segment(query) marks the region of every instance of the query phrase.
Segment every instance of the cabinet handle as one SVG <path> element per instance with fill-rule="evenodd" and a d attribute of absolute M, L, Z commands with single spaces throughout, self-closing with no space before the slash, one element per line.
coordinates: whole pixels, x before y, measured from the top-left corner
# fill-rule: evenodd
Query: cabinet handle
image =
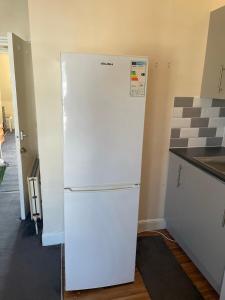
<path fill-rule="evenodd" d="M 225 227 L 225 209 L 224 211 L 222 221 L 222 227 Z"/>
<path fill-rule="evenodd" d="M 225 67 L 222 65 L 221 64 L 220 70 L 219 83 L 218 87 L 218 91 L 219 93 L 222 92 L 223 89 L 222 88 L 223 74 L 224 70 L 225 72 Z"/>
<path fill-rule="evenodd" d="M 178 170 L 177 182 L 177 186 L 178 188 L 181 184 L 181 177 L 182 165 L 179 165 Z"/>

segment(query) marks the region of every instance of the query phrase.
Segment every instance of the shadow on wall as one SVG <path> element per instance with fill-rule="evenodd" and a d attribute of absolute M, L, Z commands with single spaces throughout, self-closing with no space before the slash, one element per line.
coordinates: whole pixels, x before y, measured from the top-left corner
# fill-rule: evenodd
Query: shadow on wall
<path fill-rule="evenodd" d="M 149 93 L 147 99 L 145 117 L 144 142 L 143 153 L 141 188 L 141 194 L 139 216 L 140 220 L 148 219 L 163 218 L 164 212 L 164 201 L 167 176 L 168 153 L 164 150 L 169 148 L 170 127 L 167 125 L 170 121 L 172 110 L 172 98 L 171 91 L 173 88 L 172 84 L 174 81 L 174 67 L 172 62 L 168 61 L 160 62 L 150 62 L 148 82 L 149 86 L 148 89 Z M 153 210 L 154 214 L 151 213 Z"/>

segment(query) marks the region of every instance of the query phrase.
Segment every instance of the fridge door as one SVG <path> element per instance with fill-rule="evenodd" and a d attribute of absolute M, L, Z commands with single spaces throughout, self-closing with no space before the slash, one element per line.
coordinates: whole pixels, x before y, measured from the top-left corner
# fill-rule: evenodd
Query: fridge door
<path fill-rule="evenodd" d="M 64 207 L 65 221 L 65 290 L 80 290 L 115 285 L 134 281 L 137 228 L 138 214 L 139 187 L 136 188 L 98 191 L 76 192 L 65 191 L 65 209 Z"/>
<path fill-rule="evenodd" d="M 145 103 L 145 90 L 143 95 L 137 96 L 131 96 L 131 68 L 132 63 L 140 62 L 144 63 L 142 76 L 147 77 L 147 62 L 146 58 L 138 58 L 114 56 L 105 56 L 78 54 L 62 54 L 61 60 L 62 66 L 62 85 L 64 117 L 64 187 L 87 186 L 139 183 L 140 179 L 143 135 Z M 146 90 L 146 83 L 144 87 Z"/>

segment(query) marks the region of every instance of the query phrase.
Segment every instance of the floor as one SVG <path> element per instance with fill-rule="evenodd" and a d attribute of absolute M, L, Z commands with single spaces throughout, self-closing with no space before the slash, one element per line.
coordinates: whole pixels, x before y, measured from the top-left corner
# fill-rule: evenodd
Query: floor
<path fill-rule="evenodd" d="M 0 288 L 0 299 L 8 300 L 30 300 L 32 295 L 32 300 L 52 299 L 56 300 L 61 298 L 60 267 L 60 258 L 61 252 L 59 246 L 49 247 L 41 247 L 41 236 L 35 237 L 33 223 L 28 220 L 21 222 L 19 218 L 19 201 L 17 173 L 15 154 L 15 142 L 13 134 L 9 134 L 6 138 L 6 142 L 3 146 L 3 150 L 5 159 L 9 164 L 3 182 L 0 186 Z M 79 292 L 64 292 L 64 300 L 80 299 L 83 300 L 145 300 L 150 299 L 139 272 L 136 269 L 135 279 L 134 283 L 119 286 Z M 169 248 L 175 256 L 184 270 L 206 300 L 217 300 L 220 298 L 177 244 L 165 240 Z M 155 233 L 144 233 L 144 235 L 155 235 Z M 169 234 L 165 230 L 164 233 Z"/>
<path fill-rule="evenodd" d="M 138 270 L 136 270 L 135 279 L 134 283 L 113 287 L 91 290 L 86 291 L 74 292 L 64 292 L 64 300 L 103 300 L 147 300 L 151 299 L 145 287 L 142 279 L 140 274 Z M 214 290 L 190 260 L 185 254 L 181 248 L 175 243 L 169 241 L 165 239 L 167 245 L 174 255 L 185 272 L 189 277 L 200 292 L 205 300 L 218 300 L 219 298 L 218 294 Z M 158 235 L 155 233 L 145 232 L 141 234 L 144 235 L 149 236 Z M 169 236 L 169 234 L 166 230 L 162 230 L 163 233 Z"/>
<path fill-rule="evenodd" d="M 22 221 L 20 219 L 19 195 L 18 188 L 18 184 L 16 160 L 15 140 L 13 134 L 7 134 L 5 142 L 2 148 L 5 161 L 9 163 L 2 183 L 0 186 L 0 299 L 9 300 L 48 300 L 61 300 L 61 250 L 60 246 L 42 247 L 41 242 L 41 233 L 36 237 L 34 225 L 29 219 Z"/>
<path fill-rule="evenodd" d="M 2 184 L 0 186 L 0 193 L 18 193 L 19 191 L 18 179 L 17 170 L 16 151 L 15 144 L 15 136 L 13 132 L 11 133 L 7 133 L 5 137 L 5 143 L 3 143 L 2 147 L 3 157 L 5 161 L 9 164 L 6 170 Z M 0 194 L 0 195 L 4 195 L 2 194 Z"/>
<path fill-rule="evenodd" d="M 9 165 L 6 169 L 2 184 L 0 186 L 0 229 L 1 233 L 0 240 L 0 266 L 1 264 L 0 273 L 0 290 L 1 290 L 8 267 L 10 259 L 10 256 L 5 253 L 8 252 L 13 248 L 14 241 L 11 237 L 15 231 L 20 227 L 20 221 L 19 192 L 17 172 L 16 156 L 15 141 L 15 137 L 13 133 L 11 135 L 10 133 L 5 135 L 5 142 L 2 146 L 3 158 Z M 13 223 L 10 221 L 13 220 Z"/>

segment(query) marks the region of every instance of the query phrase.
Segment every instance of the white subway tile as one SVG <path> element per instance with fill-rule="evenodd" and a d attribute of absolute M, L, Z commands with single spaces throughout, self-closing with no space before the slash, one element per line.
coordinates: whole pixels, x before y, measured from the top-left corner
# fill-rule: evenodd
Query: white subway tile
<path fill-rule="evenodd" d="M 219 117 L 220 109 L 219 107 L 205 107 L 201 109 L 201 117 Z"/>
<path fill-rule="evenodd" d="M 180 137 L 184 137 L 182 138 L 188 137 L 186 138 L 193 137 L 198 137 L 199 129 L 200 128 L 181 128 L 180 135 Z"/>
<path fill-rule="evenodd" d="M 210 98 L 206 98 L 194 97 L 193 106 L 194 107 L 211 107 L 212 103 L 212 99 Z"/>
<path fill-rule="evenodd" d="M 173 117 L 176 118 L 182 117 L 183 113 L 183 108 L 181 107 L 174 107 L 173 110 Z"/>
<path fill-rule="evenodd" d="M 188 147 L 205 147 L 206 145 L 206 137 L 199 137 L 197 138 L 189 138 L 188 143 Z"/>
<path fill-rule="evenodd" d="M 224 135 L 224 127 L 218 127 L 216 131 L 216 137 L 223 137 Z"/>
<path fill-rule="evenodd" d="M 217 117 L 219 118 L 210 118 L 209 121 L 208 127 L 224 127 L 225 125 L 225 118 L 221 118 Z"/>
<path fill-rule="evenodd" d="M 189 118 L 172 118 L 172 123 L 171 127 L 174 128 L 185 128 L 190 127 L 191 121 L 191 119 Z"/>

